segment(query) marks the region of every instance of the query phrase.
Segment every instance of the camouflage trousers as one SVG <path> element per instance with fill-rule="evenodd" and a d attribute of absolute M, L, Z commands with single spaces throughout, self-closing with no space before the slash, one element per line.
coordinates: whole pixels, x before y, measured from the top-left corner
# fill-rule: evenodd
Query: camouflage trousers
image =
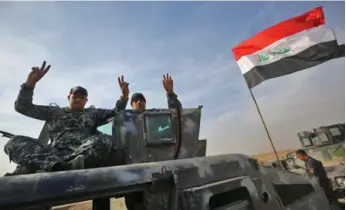
<path fill-rule="evenodd" d="M 53 166 L 59 163 L 65 162 L 71 160 L 78 155 L 84 155 L 86 162 L 96 163 L 102 161 L 108 157 L 113 148 L 111 136 L 104 134 L 100 134 L 91 136 L 84 140 L 82 144 L 78 148 L 70 149 L 67 144 L 65 150 L 58 150 L 50 145 L 45 145 L 41 144 L 38 140 L 30 137 L 24 136 L 15 136 L 10 139 L 5 146 L 5 153 L 9 156 L 10 160 L 19 165 L 20 166 L 25 166 L 36 167 L 42 170 L 47 171 L 51 171 Z"/>

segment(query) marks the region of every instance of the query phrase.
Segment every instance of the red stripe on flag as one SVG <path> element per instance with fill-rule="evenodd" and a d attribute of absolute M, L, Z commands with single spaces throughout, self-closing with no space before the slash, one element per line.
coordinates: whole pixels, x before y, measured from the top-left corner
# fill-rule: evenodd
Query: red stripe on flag
<path fill-rule="evenodd" d="M 323 12 L 322 7 L 317 7 L 302 15 L 298 16 L 292 18 L 279 23 L 268 28 L 258 33 L 254 36 L 249 39 L 244 41 L 232 49 L 234 55 L 237 61 L 243 56 L 251 54 L 256 52 L 285 37 L 287 37 L 305 30 L 322 25 L 325 23 L 324 13 Z"/>

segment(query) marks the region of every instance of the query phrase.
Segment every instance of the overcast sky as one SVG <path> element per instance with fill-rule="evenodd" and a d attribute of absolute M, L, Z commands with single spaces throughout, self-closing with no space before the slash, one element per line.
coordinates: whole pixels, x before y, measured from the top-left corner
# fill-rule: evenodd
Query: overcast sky
<path fill-rule="evenodd" d="M 51 70 L 36 87 L 34 98 L 35 104 L 48 104 L 53 102 L 63 106 L 67 103 L 66 98 L 69 89 L 76 85 L 86 86 L 90 93 L 89 105 L 105 108 L 112 108 L 120 95 L 117 77 L 123 74 L 130 85 L 130 92 L 141 91 L 146 95 L 148 107 L 167 107 L 166 100 L 161 81 L 162 74 L 169 72 L 174 78 L 176 92 L 184 107 L 196 107 L 203 104 L 203 118 L 201 130 L 201 138 L 208 138 L 208 155 L 234 152 L 239 153 L 254 154 L 272 151 L 244 80 L 231 52 L 232 47 L 267 27 L 291 17 L 302 14 L 315 7 L 322 5 L 325 13 L 327 26 L 333 28 L 340 44 L 345 42 L 345 2 L 326 2 L 136 2 L 0 2 L 0 89 L 0 129 L 17 134 L 37 137 L 43 124 L 41 121 L 30 119 L 15 112 L 14 102 L 20 86 L 25 80 L 32 66 L 40 65 L 44 59 L 52 65 Z M 296 132 L 327 124 L 344 122 L 345 108 L 345 62 L 343 58 L 330 61 L 316 67 L 287 76 L 267 81 L 254 88 L 254 93 L 274 141 L 275 146 L 280 150 L 299 147 Z M 9 163 L 9 159 L 2 151 L 6 139 L 1 138 L 0 147 L 0 174 L 13 169 L 15 165 Z"/>

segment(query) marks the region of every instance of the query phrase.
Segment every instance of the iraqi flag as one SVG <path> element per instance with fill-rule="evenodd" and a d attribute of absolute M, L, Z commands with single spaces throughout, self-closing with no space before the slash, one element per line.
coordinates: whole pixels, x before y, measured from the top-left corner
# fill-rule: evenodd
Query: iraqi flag
<path fill-rule="evenodd" d="M 345 56 L 345 45 L 338 45 L 334 31 L 325 26 L 325 20 L 322 7 L 318 7 L 302 15 L 281 22 L 264 30 L 233 48 L 232 50 L 238 65 L 249 87 L 252 88 L 264 81 L 269 79 L 282 76 L 306 69 L 315 66 L 332 59 Z"/>

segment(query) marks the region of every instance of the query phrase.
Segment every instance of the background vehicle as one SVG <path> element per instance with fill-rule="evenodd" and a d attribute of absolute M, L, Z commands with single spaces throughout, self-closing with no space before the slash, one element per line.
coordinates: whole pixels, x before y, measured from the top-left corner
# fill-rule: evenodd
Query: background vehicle
<path fill-rule="evenodd" d="M 305 131 L 298 133 L 298 136 L 303 148 L 308 154 L 310 156 L 322 162 L 327 172 L 328 177 L 331 181 L 333 188 L 338 195 L 344 197 L 345 189 L 345 165 L 344 167 L 345 159 L 345 124 L 333 124 L 335 125 L 323 126 L 316 128 L 311 131 Z M 291 171 L 297 172 L 303 175 L 306 175 L 304 162 L 296 158 L 295 153 L 287 153 L 286 158 Z"/>

